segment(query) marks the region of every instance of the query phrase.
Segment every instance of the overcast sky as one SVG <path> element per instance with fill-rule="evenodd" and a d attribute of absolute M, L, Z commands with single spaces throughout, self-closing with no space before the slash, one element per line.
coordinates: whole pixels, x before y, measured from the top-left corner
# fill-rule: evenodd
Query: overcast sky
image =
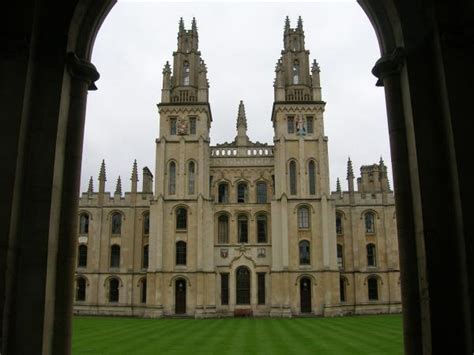
<path fill-rule="evenodd" d="M 199 35 L 199 48 L 207 65 L 210 88 L 210 101 L 213 118 L 211 130 L 211 145 L 233 140 L 236 134 L 235 125 L 239 101 L 244 100 L 248 125 L 248 134 L 251 140 L 273 144 L 273 130 L 271 122 L 274 70 L 283 46 L 284 18 L 289 15 L 292 27 L 296 27 L 297 16 L 301 15 L 303 19 L 306 49 L 310 51 L 310 60 L 316 58 L 320 66 L 323 100 L 327 102 L 324 116 L 325 134 L 329 139 L 329 154 L 331 189 L 335 190 L 336 178 L 340 176 L 343 189 L 347 190 L 346 177 L 346 164 L 348 155 L 352 159 L 357 177 L 360 165 L 376 163 L 382 155 L 388 167 L 391 186 L 392 180 L 386 113 L 383 88 L 375 86 L 376 79 L 370 72 L 380 55 L 375 34 L 365 14 L 355 1 L 307 2 L 224 2 L 153 2 L 119 1 L 112 9 L 102 26 L 95 43 L 92 61 L 102 76 L 97 82 L 98 91 L 89 91 L 82 167 L 81 192 L 86 190 L 90 176 L 94 177 L 94 190 L 98 187 L 97 177 L 102 159 L 106 160 L 107 176 L 106 190 L 114 192 L 117 176 L 122 177 L 122 191 L 129 191 L 131 170 L 134 158 L 138 161 L 141 190 L 142 168 L 146 165 L 155 174 L 155 139 L 159 136 L 156 104 L 160 101 L 163 65 L 168 60 L 172 64 L 172 52 L 177 48 L 178 18 L 183 17 L 186 29 L 190 29 L 192 17 L 196 17 Z"/>

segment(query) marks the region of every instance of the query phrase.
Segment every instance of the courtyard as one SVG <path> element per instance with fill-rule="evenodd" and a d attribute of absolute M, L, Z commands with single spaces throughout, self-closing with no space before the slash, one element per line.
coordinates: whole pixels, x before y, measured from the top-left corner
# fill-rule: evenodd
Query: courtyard
<path fill-rule="evenodd" d="M 178 354 L 282 354 L 352 355 L 356 354 L 389 355 L 403 353 L 402 321 L 401 315 L 377 315 L 331 318 L 294 318 L 290 319 L 250 318 L 186 319 L 149 319 L 75 316 L 73 322 L 72 354 L 76 355 L 89 354 L 111 355 Z"/>

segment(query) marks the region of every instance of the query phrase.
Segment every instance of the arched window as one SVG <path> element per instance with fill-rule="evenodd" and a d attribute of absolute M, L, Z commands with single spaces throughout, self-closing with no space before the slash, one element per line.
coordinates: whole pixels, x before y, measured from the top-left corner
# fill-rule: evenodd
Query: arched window
<path fill-rule="evenodd" d="M 376 277 L 370 277 L 367 282 L 368 286 L 368 299 L 371 300 L 378 300 L 378 281 Z"/>
<path fill-rule="evenodd" d="M 79 228 L 79 234 L 88 234 L 89 230 L 89 216 L 87 213 L 83 213 L 80 215 Z"/>
<path fill-rule="evenodd" d="M 168 190 L 170 195 L 174 195 L 176 192 L 176 163 L 173 161 L 169 163 L 169 167 L 168 171 L 169 173 Z"/>
<path fill-rule="evenodd" d="M 146 303 L 147 285 L 147 283 L 146 278 L 143 278 L 140 283 L 140 302 L 142 303 Z"/>
<path fill-rule="evenodd" d="M 149 265 L 149 245 L 145 245 L 144 247 L 143 245 L 142 265 L 142 268 L 145 269 L 147 269 Z"/>
<path fill-rule="evenodd" d="M 187 85 L 186 86 L 190 84 L 190 71 L 189 64 L 186 60 L 183 64 L 183 85 Z"/>
<path fill-rule="evenodd" d="M 236 271 L 236 303 L 239 305 L 250 304 L 250 272 L 248 268 L 244 266 L 240 266 Z"/>
<path fill-rule="evenodd" d="M 309 212 L 309 208 L 305 206 L 303 206 L 298 208 L 298 228 L 301 229 L 309 229 L 310 227 Z"/>
<path fill-rule="evenodd" d="M 228 216 L 223 214 L 218 217 L 218 243 L 220 244 L 224 244 L 229 243 L 229 220 Z"/>
<path fill-rule="evenodd" d="M 120 267 L 120 246 L 118 245 L 112 245 L 111 248 L 110 263 L 110 267 L 112 268 L 116 268 Z"/>
<path fill-rule="evenodd" d="M 178 241 L 176 244 L 176 265 L 186 265 L 186 259 L 187 253 L 186 246 L 186 242 L 182 241 Z"/>
<path fill-rule="evenodd" d="M 301 240 L 299 244 L 299 261 L 300 265 L 309 265 L 310 263 L 310 245 L 309 241 L 305 240 Z"/>
<path fill-rule="evenodd" d="M 256 186 L 257 194 L 257 203 L 267 203 L 267 184 L 264 182 L 258 182 Z"/>
<path fill-rule="evenodd" d="M 77 266 L 80 267 L 87 267 L 87 246 L 83 244 L 80 244 L 78 248 L 78 262 Z"/>
<path fill-rule="evenodd" d="M 311 160 L 308 165 L 308 173 L 309 187 L 309 191 L 310 195 L 315 195 L 316 193 L 316 175 L 315 162 L 312 160 Z"/>
<path fill-rule="evenodd" d="M 338 266 L 339 268 L 343 268 L 344 266 L 343 247 L 341 244 L 340 244 L 337 244 L 337 260 Z"/>
<path fill-rule="evenodd" d="M 76 301 L 85 301 L 86 299 L 86 279 L 79 277 L 76 281 Z"/>
<path fill-rule="evenodd" d="M 260 243 L 267 243 L 267 217 L 262 214 L 257 216 L 257 242 Z"/>
<path fill-rule="evenodd" d="M 340 277 L 340 302 L 346 302 L 346 281 L 344 277 Z"/>
<path fill-rule="evenodd" d="M 343 226 L 342 217 L 341 213 L 336 213 L 336 232 L 338 235 L 342 235 L 343 233 Z"/>
<path fill-rule="evenodd" d="M 228 183 L 223 182 L 218 185 L 218 202 L 221 203 L 228 203 L 229 195 L 229 188 Z"/>
<path fill-rule="evenodd" d="M 187 228 L 187 212 L 186 208 L 182 207 L 176 210 L 176 229 L 179 230 L 186 230 Z"/>
<path fill-rule="evenodd" d="M 295 161 L 291 161 L 289 164 L 290 185 L 290 193 L 291 195 L 295 195 L 297 194 L 297 190 L 296 171 L 296 163 Z"/>
<path fill-rule="evenodd" d="M 114 278 L 111 278 L 109 281 L 109 302 L 118 302 L 119 300 L 119 280 Z"/>
<path fill-rule="evenodd" d="M 374 213 L 370 212 L 367 212 L 365 215 L 364 220 L 365 218 L 365 229 L 366 233 L 375 233 L 375 218 Z"/>
<path fill-rule="evenodd" d="M 143 216 L 143 233 L 144 235 L 148 235 L 149 234 L 150 222 L 150 218 L 149 213 L 145 213 Z"/>
<path fill-rule="evenodd" d="M 237 188 L 237 202 L 240 203 L 245 203 L 247 202 L 247 198 L 248 190 L 247 183 L 243 182 L 239 182 Z"/>
<path fill-rule="evenodd" d="M 122 216 L 120 213 L 116 212 L 112 214 L 111 225 L 112 234 L 116 235 L 120 235 L 121 234 Z"/>
<path fill-rule="evenodd" d="M 248 218 L 245 214 L 240 214 L 238 217 L 238 243 L 248 243 Z"/>
<path fill-rule="evenodd" d="M 190 161 L 188 167 L 188 194 L 192 195 L 193 194 L 195 193 L 195 163 L 192 161 Z"/>
<path fill-rule="evenodd" d="M 293 80 L 293 84 L 297 85 L 298 83 L 299 85 L 299 64 L 298 60 L 295 60 L 293 64 L 292 73 Z"/>
<path fill-rule="evenodd" d="M 375 245 L 371 243 L 372 244 L 367 244 L 366 248 L 367 250 L 367 266 L 371 267 L 375 267 L 376 265 L 376 249 Z"/>

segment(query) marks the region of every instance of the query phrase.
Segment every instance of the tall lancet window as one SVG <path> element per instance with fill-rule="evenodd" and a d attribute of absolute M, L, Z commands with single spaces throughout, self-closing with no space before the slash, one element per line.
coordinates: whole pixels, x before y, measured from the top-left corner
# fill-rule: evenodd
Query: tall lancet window
<path fill-rule="evenodd" d="M 183 65 L 183 85 L 187 85 L 186 86 L 190 84 L 190 71 L 189 64 L 186 60 Z"/>
<path fill-rule="evenodd" d="M 176 166 L 175 162 L 171 161 L 169 165 L 169 179 L 168 190 L 170 195 L 174 195 L 176 192 Z"/>
<path fill-rule="evenodd" d="M 296 165 L 295 161 L 291 161 L 289 165 L 290 184 L 290 194 L 292 195 L 296 195 L 297 191 L 296 178 Z"/>
<path fill-rule="evenodd" d="M 195 163 L 191 161 L 190 163 L 189 161 L 188 172 L 188 193 L 191 195 L 195 193 Z"/>
<path fill-rule="evenodd" d="M 293 75 L 293 84 L 297 85 L 298 83 L 299 85 L 299 64 L 298 60 L 295 60 L 293 64 L 292 77 Z"/>
<path fill-rule="evenodd" d="M 316 174 L 315 163 L 312 159 L 309 163 L 308 167 L 309 185 L 309 191 L 310 195 L 315 195 L 316 193 Z"/>

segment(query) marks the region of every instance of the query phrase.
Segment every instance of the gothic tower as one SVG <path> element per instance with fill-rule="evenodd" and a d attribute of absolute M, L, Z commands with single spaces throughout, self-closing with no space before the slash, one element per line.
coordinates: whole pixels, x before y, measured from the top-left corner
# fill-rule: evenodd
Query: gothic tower
<path fill-rule="evenodd" d="M 179 23 L 177 50 L 173 54 L 173 67 L 167 61 L 163 70 L 162 101 L 158 104 L 160 135 L 156 142 L 156 176 L 155 191 L 156 197 L 151 206 L 152 221 L 151 226 L 150 250 L 152 254 L 149 272 L 153 272 L 153 276 L 149 276 L 150 287 L 149 298 L 156 308 L 166 314 L 198 312 L 207 302 L 216 303 L 203 296 L 205 292 L 201 288 L 210 282 L 204 279 L 213 267 L 212 248 L 206 248 L 206 238 L 212 239 L 212 233 L 204 221 L 212 209 L 209 199 L 209 131 L 212 119 L 208 96 L 207 70 L 198 47 L 198 33 L 195 19 L 193 17 L 191 30 L 186 30 L 182 18 Z M 185 299 L 183 309 L 171 309 L 171 304 L 177 304 L 180 291 Z M 154 289 L 165 289 L 169 291 L 157 294 Z M 186 289 L 190 284 L 198 286 Z M 174 287 L 161 287 L 166 284 Z"/>
<path fill-rule="evenodd" d="M 310 294 L 316 294 L 324 289 L 329 290 L 337 286 L 336 244 L 334 229 L 334 207 L 330 195 L 327 138 L 324 134 L 323 114 L 325 105 L 321 98 L 320 77 L 320 69 L 315 59 L 310 69 L 309 51 L 305 49 L 305 39 L 302 18 L 298 19 L 297 28 L 291 28 L 288 16 L 285 22 L 283 39 L 284 47 L 276 66 L 276 75 L 274 83 L 274 100 L 272 116 L 274 131 L 275 157 L 275 199 L 272 203 L 273 242 L 272 271 L 282 271 L 274 276 L 283 278 L 272 284 L 291 286 L 294 281 L 288 271 L 304 269 L 308 276 L 305 284 Z M 338 302 L 337 298 L 330 294 L 320 294 L 326 304 L 333 304 Z M 298 262 L 297 251 L 306 250 L 310 260 Z M 280 299 L 272 299 L 272 303 L 285 305 L 289 298 L 282 297 L 280 292 Z M 324 287 L 316 287 L 315 282 Z M 278 291 L 271 294 L 278 295 Z"/>

